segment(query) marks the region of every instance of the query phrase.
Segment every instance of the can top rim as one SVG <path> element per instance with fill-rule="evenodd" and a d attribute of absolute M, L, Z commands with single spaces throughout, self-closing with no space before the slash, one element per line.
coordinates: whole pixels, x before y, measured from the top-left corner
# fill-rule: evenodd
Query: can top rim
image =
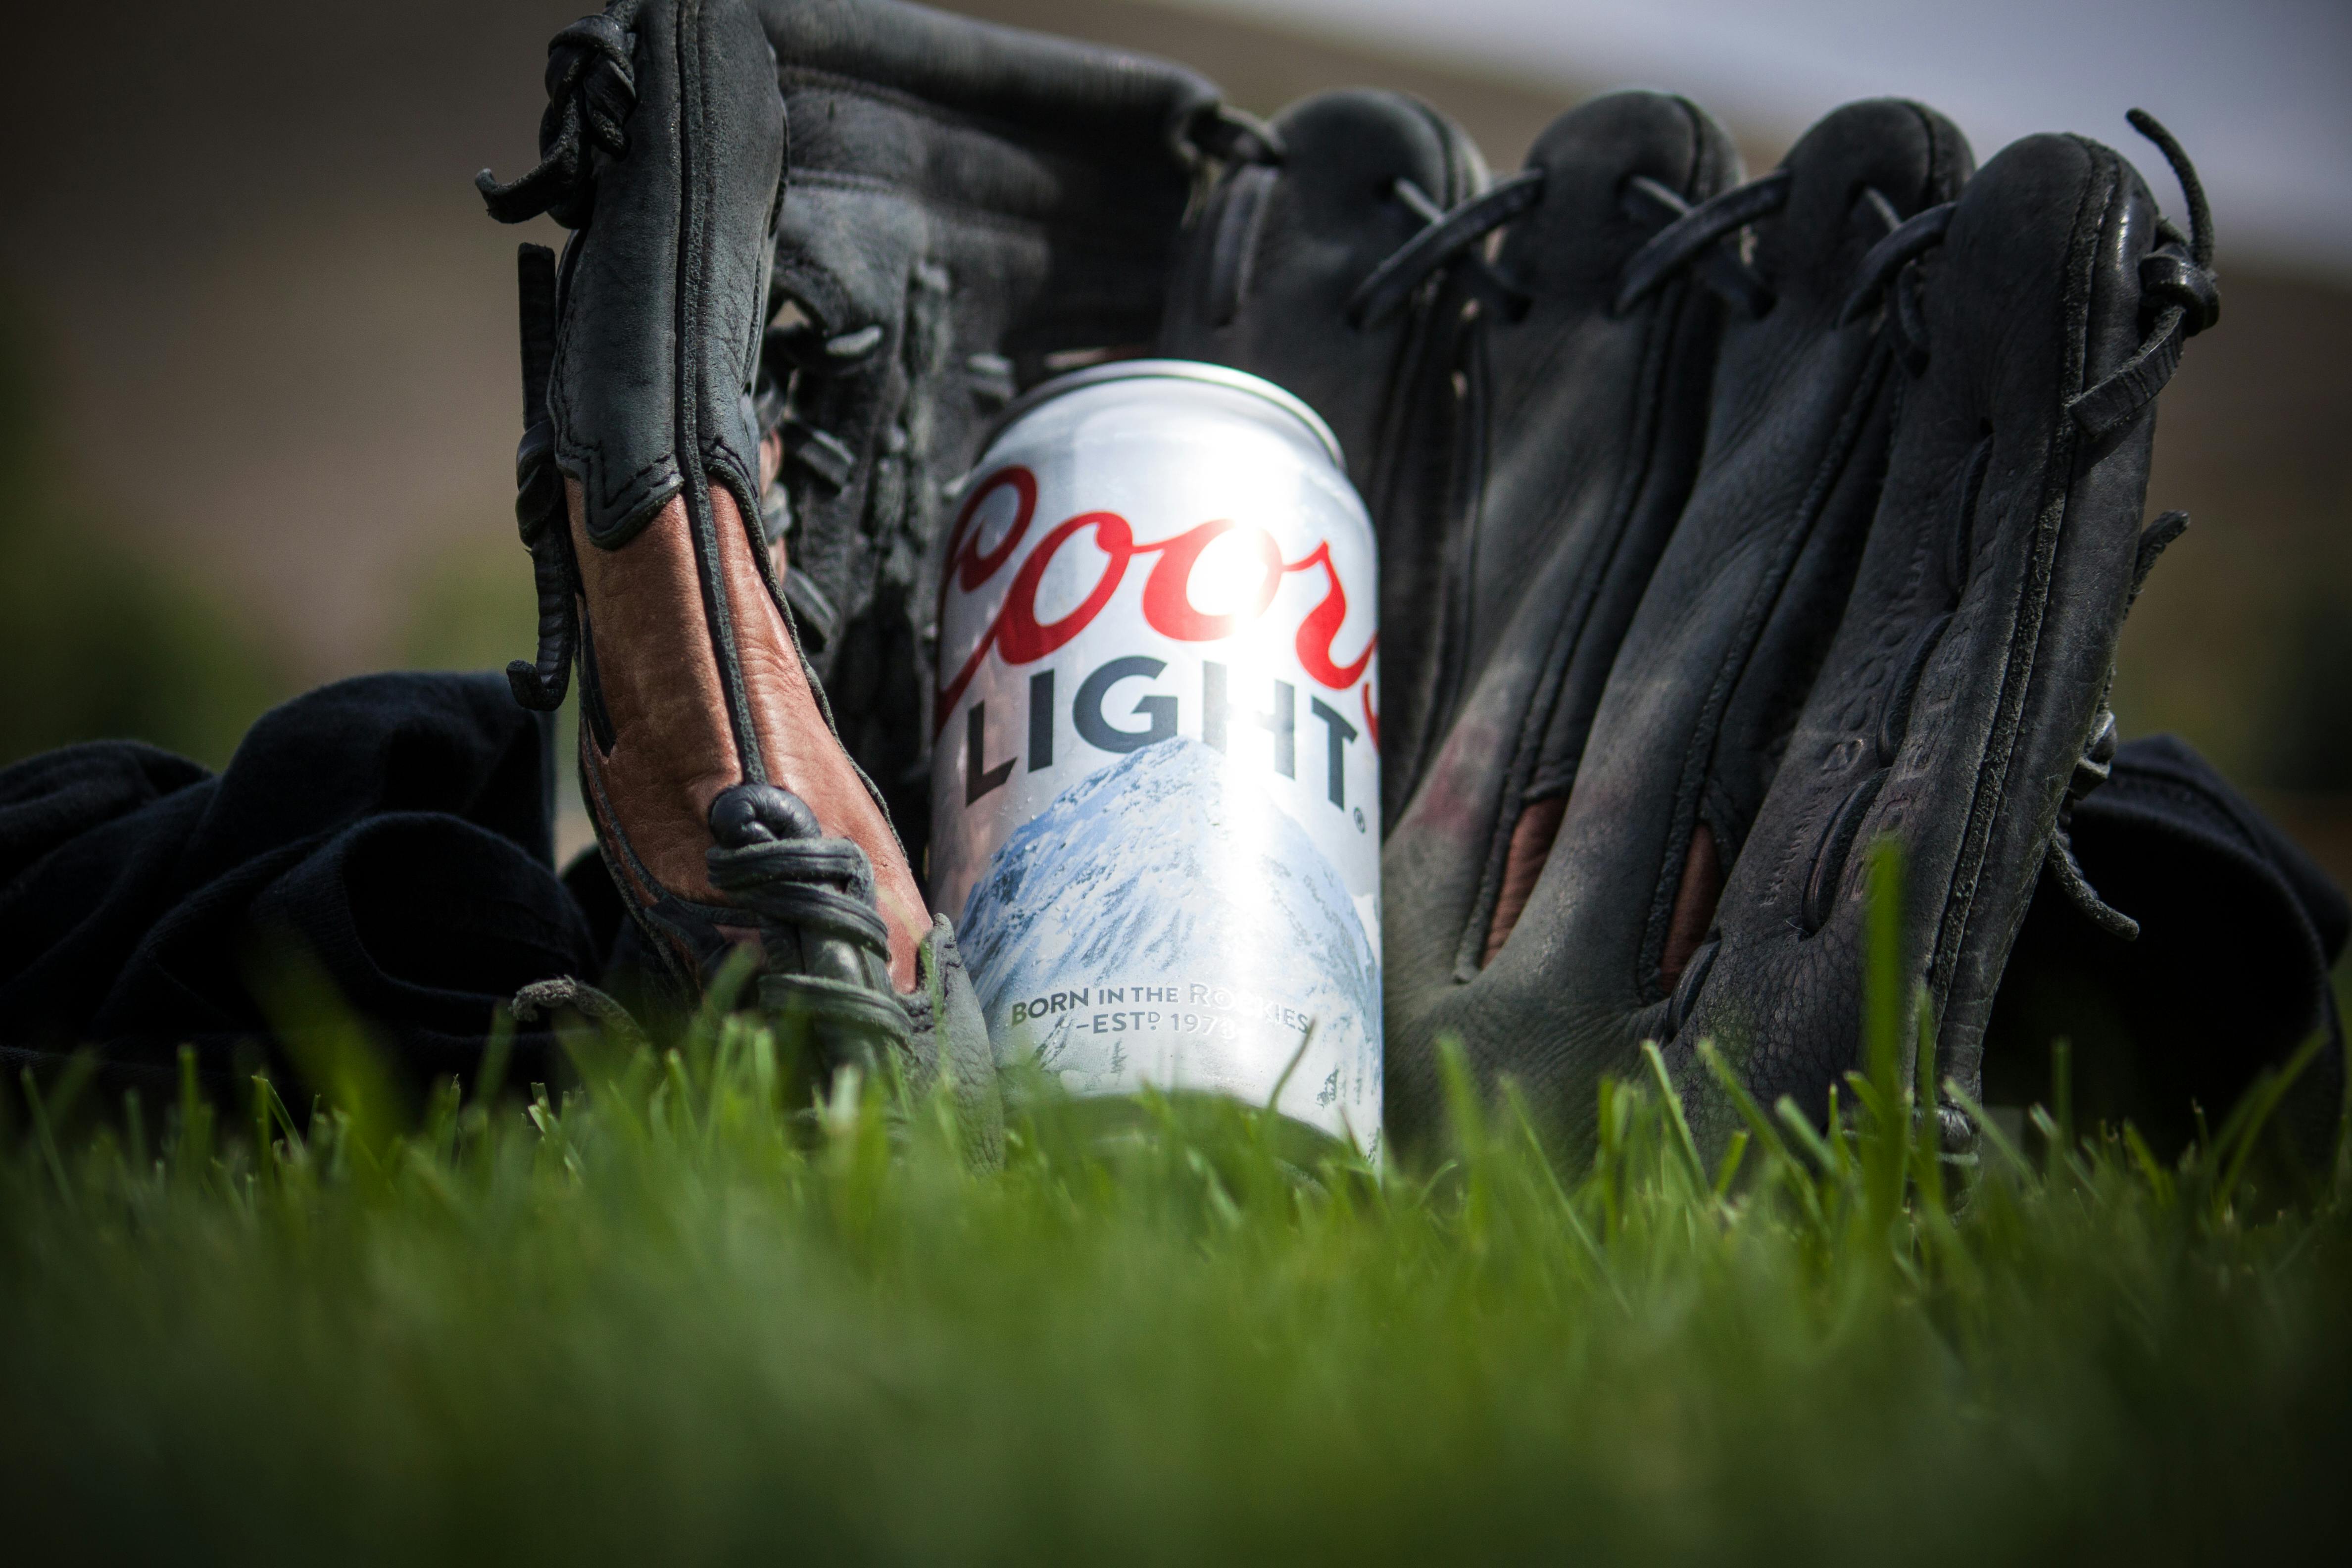
<path fill-rule="evenodd" d="M 1345 458 L 1339 441 L 1326 422 L 1304 400 L 1268 380 L 1237 369 L 1203 362 L 1160 358 L 1139 358 L 1108 362 L 1065 374 L 1034 386 L 1004 407 L 988 427 L 978 447 L 982 456 L 1014 422 L 1045 403 L 1087 386 L 1127 379 L 1164 378 L 1206 383 L 1254 395 L 1283 410 L 1304 426 L 1322 447 L 1335 467 L 1345 472 Z"/>

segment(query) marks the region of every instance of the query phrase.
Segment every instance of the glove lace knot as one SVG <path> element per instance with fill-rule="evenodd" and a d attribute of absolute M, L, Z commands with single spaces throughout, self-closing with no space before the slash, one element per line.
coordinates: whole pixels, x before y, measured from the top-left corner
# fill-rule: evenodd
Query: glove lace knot
<path fill-rule="evenodd" d="M 625 120 L 635 104 L 634 24 L 643 0 L 614 0 L 604 12 L 584 16 L 559 32 L 550 43 L 546 86 L 550 101 L 540 128 L 541 163 L 519 179 L 502 185 L 487 168 L 474 180 L 492 217 L 502 223 L 519 223 L 546 213 L 568 229 L 584 226 L 593 201 L 593 148 L 616 158 L 626 151 Z"/>
<path fill-rule="evenodd" d="M 711 805 L 711 826 L 716 842 L 705 854 L 712 884 L 753 916 L 768 961 L 759 984 L 762 1006 L 790 1025 L 810 1025 L 837 1059 L 862 1054 L 877 1058 L 908 1042 L 912 1028 L 905 1009 L 878 977 L 887 973 L 889 931 L 876 908 L 872 866 L 864 849 L 850 840 L 822 836 L 814 814 L 798 797 L 774 785 L 743 784 L 723 792 Z"/>
<path fill-rule="evenodd" d="M 2176 139 L 2147 111 L 2134 108 L 2126 118 L 2164 153 L 2181 186 L 2190 213 L 2188 234 L 2159 217 L 2160 244 L 2141 259 L 2138 273 L 2148 324 L 2140 347 L 2113 372 L 2070 399 L 2067 407 L 2077 426 L 2095 441 L 2121 426 L 2154 398 L 2176 372 L 2185 339 L 2217 323 L 2221 302 L 2212 268 L 2213 237 L 2210 206 L 2193 164 Z M 1945 240 L 1958 203 L 1948 202 L 1924 210 L 1895 226 L 1864 258 L 1856 287 L 1841 312 L 1839 325 L 1852 324 L 1885 300 L 1898 351 L 1914 375 L 1926 369 L 1927 342 L 1916 261 Z"/>
<path fill-rule="evenodd" d="M 2111 373 L 2069 400 L 2067 407 L 2079 429 L 2091 439 L 2098 440 L 2124 426 L 2155 398 L 2177 370 L 2186 339 L 2217 323 L 2221 310 L 2218 286 L 2211 266 L 2215 240 L 2209 203 L 2191 160 L 2174 136 L 2147 111 L 2135 108 L 2126 115 L 2131 125 L 2163 153 L 2181 188 L 2189 209 L 2189 230 L 2184 235 L 2168 220 L 2158 222 L 2162 243 L 2142 258 L 2139 268 L 2144 313 L 2152 310 L 2140 347 Z"/>

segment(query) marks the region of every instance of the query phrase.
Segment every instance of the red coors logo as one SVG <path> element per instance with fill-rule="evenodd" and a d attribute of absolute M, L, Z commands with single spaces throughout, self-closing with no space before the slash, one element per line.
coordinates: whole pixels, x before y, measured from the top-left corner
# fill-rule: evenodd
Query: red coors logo
<path fill-rule="evenodd" d="M 1230 637 L 1265 615 L 1286 574 L 1322 569 L 1328 584 L 1326 594 L 1301 620 L 1293 646 L 1308 677 L 1332 690 L 1348 690 L 1362 678 L 1377 645 L 1377 634 L 1351 664 L 1338 664 L 1331 647 L 1347 616 L 1348 601 L 1326 541 L 1296 563 L 1284 560 L 1278 542 L 1262 528 L 1243 530 L 1265 566 L 1255 601 L 1214 616 L 1197 609 L 1189 593 L 1193 571 L 1210 544 L 1244 526 L 1229 519 L 1207 521 L 1164 540 L 1139 543 L 1128 521 L 1115 512 L 1096 510 L 1073 516 L 1047 531 L 1018 569 L 1004 604 L 952 679 L 942 682 L 935 705 L 934 731 L 940 730 L 992 647 L 1008 667 L 1038 661 L 1079 636 L 1108 605 L 1137 557 L 1157 555 L 1142 590 L 1141 609 L 1148 625 L 1173 641 L 1207 642 Z M 1008 563 L 1029 531 L 1036 507 L 1037 483 L 1028 468 L 1013 464 L 992 473 L 972 490 L 951 530 L 938 605 L 942 613 L 950 583 L 966 594 L 977 591 Z M 1087 530 L 1108 559 L 1101 575 L 1078 605 L 1049 624 L 1037 620 L 1036 596 L 1050 563 L 1065 543 Z M 1016 507 L 1012 523 L 994 548 L 983 552 L 972 525 L 982 504 L 1001 489 L 1013 490 Z M 1368 682 L 1361 696 L 1375 744 L 1379 728 Z"/>

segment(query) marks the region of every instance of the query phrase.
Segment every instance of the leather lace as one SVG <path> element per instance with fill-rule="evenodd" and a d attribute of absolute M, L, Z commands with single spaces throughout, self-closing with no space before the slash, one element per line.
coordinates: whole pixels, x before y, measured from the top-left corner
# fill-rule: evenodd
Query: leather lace
<path fill-rule="evenodd" d="M 2154 311 L 2140 348 L 2112 374 L 2069 400 L 2069 415 L 2094 439 L 2119 427 L 2158 394 L 2177 368 L 2183 342 L 2218 321 L 2221 302 L 2211 264 L 2213 243 L 2210 206 L 2193 165 L 2177 140 L 2145 110 L 2133 109 L 2128 122 L 2161 150 L 2181 186 L 2190 213 L 2188 234 L 2161 220 L 2162 243 L 2141 260 L 2138 281 Z M 1623 267 L 1612 308 L 1622 315 L 1673 279 L 1687 273 L 1751 317 L 1762 316 L 1775 301 L 1770 285 L 1726 241 L 1786 206 L 1792 176 L 1781 169 L 1695 205 L 1657 180 L 1637 174 L 1627 181 L 1621 200 L 1626 213 L 1662 224 Z M 1377 266 L 1349 299 L 1346 316 L 1359 329 L 1380 324 L 1439 272 L 1450 271 L 1474 293 L 1517 320 L 1529 302 L 1526 290 L 1496 272 L 1478 247 L 1489 235 L 1538 205 L 1544 189 L 1542 170 L 1528 170 L 1448 209 L 1441 209 L 1410 180 L 1396 180 L 1391 195 L 1423 222 L 1420 230 Z M 1907 370 L 1923 374 L 1929 355 L 1918 262 L 1945 240 L 1957 203 L 1944 202 L 1904 219 L 1882 192 L 1865 187 L 1859 198 L 1888 230 L 1866 253 L 1837 324 L 1850 325 L 1884 305 L 1885 328 Z"/>
<path fill-rule="evenodd" d="M 2156 396 L 2177 370 L 2185 340 L 2218 322 L 2221 305 L 2218 284 L 2210 267 L 2215 245 L 2209 203 L 2191 161 L 2172 134 L 2147 112 L 2135 107 L 2127 116 L 2132 126 L 2163 153 L 2181 188 L 2189 209 L 2189 229 L 2185 237 L 2167 220 L 2158 228 L 2164 241 L 2142 258 L 2138 271 L 2145 302 L 2158 303 L 2139 348 L 2111 374 L 2069 400 L 2068 410 L 2085 435 L 2095 440 L 2122 426 Z"/>
<path fill-rule="evenodd" d="M 1495 269 L 1482 252 L 1486 237 L 1533 209 L 1542 200 L 1544 171 L 1529 168 L 1454 206 L 1442 210 L 1412 181 L 1398 178 L 1391 195 L 1423 223 L 1414 236 L 1383 259 L 1354 291 L 1346 307 L 1347 320 L 1360 330 L 1388 320 L 1434 275 L 1447 271 L 1472 294 L 1514 321 L 1524 315 L 1531 300 L 1527 290 Z M 1659 222 L 1663 226 L 1626 263 L 1613 306 L 1621 314 L 1685 270 L 1755 316 L 1771 307 L 1770 288 L 1743 260 L 1723 247 L 1722 241 L 1786 205 L 1790 176 L 1782 170 L 1695 205 L 1661 183 L 1638 174 L 1628 180 L 1622 201 L 1629 215 Z"/>
<path fill-rule="evenodd" d="M 788 931 L 845 942 L 887 967 L 889 951 L 887 927 L 875 909 L 871 865 L 863 849 L 847 839 L 822 837 L 757 842 L 706 850 L 712 884 L 752 913 L 772 958 Z M 779 973 L 771 968 L 760 980 L 762 1006 L 788 1019 L 801 1018 L 854 1033 L 883 1051 L 908 1044 L 911 1023 L 896 998 L 853 980 L 818 974 Z"/>
<path fill-rule="evenodd" d="M 1422 229 L 1381 262 L 1353 292 L 1345 309 L 1346 319 L 1358 329 L 1378 325 L 1395 312 L 1433 274 L 1450 267 L 1465 270 L 1476 289 L 1499 303 L 1513 317 L 1525 313 L 1526 293 L 1499 278 L 1471 248 L 1502 226 L 1534 207 L 1541 198 L 1545 174 L 1538 169 L 1525 171 L 1449 209 L 1442 209 L 1412 181 L 1400 177 L 1391 184 L 1392 196 L 1423 222 Z"/>
<path fill-rule="evenodd" d="M 551 713 L 561 706 L 568 690 L 574 659 L 581 646 L 575 570 L 564 489 L 553 456 L 553 426 L 547 403 L 556 334 L 556 265 L 553 252 L 528 243 L 519 248 L 519 284 L 525 432 L 518 447 L 516 513 L 519 533 L 531 558 L 538 606 L 536 658 L 510 662 L 507 673 L 515 700 L 528 710 Z"/>
<path fill-rule="evenodd" d="M 1756 316 L 1769 309 L 1773 296 L 1762 279 L 1743 262 L 1719 247 L 1723 240 L 1786 205 L 1792 176 L 1784 169 L 1720 194 L 1694 206 L 1655 179 L 1637 175 L 1627 183 L 1624 205 L 1638 215 L 1645 209 L 1669 220 L 1627 261 L 1613 308 L 1621 316 L 1672 277 L 1696 267 L 1702 281 Z"/>
<path fill-rule="evenodd" d="M 550 44 L 546 84 L 550 103 L 542 117 L 540 134 L 541 162 L 519 180 L 501 185 L 488 168 L 478 173 L 475 183 L 494 219 L 515 224 L 546 213 L 568 229 L 584 226 L 593 202 L 593 148 L 618 157 L 626 150 L 625 120 L 635 102 L 634 26 L 643 0 L 614 0 L 603 13 L 584 16 L 557 33 Z"/>
<path fill-rule="evenodd" d="M 2177 140 L 2147 111 L 2135 108 L 2126 115 L 2130 124 L 2163 153 L 2183 191 L 2190 216 L 2188 234 L 2159 217 L 2160 244 L 2142 258 L 2138 269 L 2144 310 L 2153 307 L 2141 344 L 2116 370 L 2067 400 L 2067 412 L 2085 436 L 2095 440 L 2119 428 L 2149 403 L 2177 371 L 2184 340 L 2217 323 L 2221 304 L 2211 264 L 2214 244 L 2210 205 L 2193 163 Z M 1895 228 L 1864 258 L 1858 285 L 1841 313 L 1840 325 L 1856 321 L 1891 296 L 1890 317 L 1905 342 L 1906 363 L 1916 374 L 1925 367 L 1926 334 L 1917 302 L 1919 285 L 1916 263 L 1945 240 L 1957 203 L 1947 203 L 1925 210 Z"/>

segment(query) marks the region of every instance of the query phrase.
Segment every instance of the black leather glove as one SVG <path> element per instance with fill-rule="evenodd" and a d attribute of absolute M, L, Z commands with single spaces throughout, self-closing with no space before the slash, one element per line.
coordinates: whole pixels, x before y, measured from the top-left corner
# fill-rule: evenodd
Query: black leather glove
<path fill-rule="evenodd" d="M 1238 247 L 1248 285 L 1221 323 L 1215 291 L 1178 292 L 1169 339 L 1297 386 L 1320 363 L 1364 356 L 1388 368 L 1353 394 L 1377 418 L 1323 409 L 1351 444 L 1384 547 L 1382 752 L 1393 809 L 1384 859 L 1390 1125 L 1408 1138 L 1438 1112 L 1437 1043 L 1454 1037 L 1483 1078 L 1515 1077 L 1570 1131 L 1589 1127 L 1598 1076 L 1636 1071 L 1641 1041 L 1661 1040 L 1703 1133 L 1730 1127 L 1693 1049 L 1711 1037 L 1765 1102 L 1788 1093 L 1814 1116 L 1860 1051 L 1864 846 L 1889 835 L 1906 851 L 1903 967 L 1929 1000 L 1939 1069 L 1975 1088 L 1984 1026 L 2011 944 L 2046 858 L 2072 894 L 2120 931 L 2066 855 L 2060 805 L 2114 742 L 2105 702 L 2115 641 L 2146 552 L 2139 529 L 2156 394 L 2213 305 L 2203 204 L 2183 159 L 2196 233 L 2173 232 L 2127 163 L 2077 137 L 2030 138 L 1977 175 L 1958 132 L 1927 109 L 1892 100 L 1851 105 L 1813 128 L 1776 173 L 1743 185 L 1724 133 L 1686 101 L 1633 92 L 1588 102 L 1544 132 L 1520 175 L 1447 202 L 1431 197 L 1436 162 L 1391 153 L 1377 173 L 1301 157 L 1230 175 L 1190 243 L 1195 258 Z M 1252 179 L 1267 187 L 1253 238 L 1231 237 Z M 1336 107 L 1317 100 L 1276 121 L 1286 141 Z M 1365 244 L 1316 238 L 1309 216 Z M 1384 474 L 1406 430 L 1405 480 Z"/>
<path fill-rule="evenodd" d="M 2114 752 L 2107 671 L 2128 597 L 2177 522 L 2139 530 L 2155 395 L 2216 307 L 2202 195 L 2160 131 L 2190 195 L 2191 234 L 2172 230 L 2123 159 L 2080 138 L 2031 138 L 1974 178 L 1959 133 L 1916 104 L 1865 102 L 1832 115 L 1771 175 L 1744 184 L 1727 137 L 1692 104 L 1654 93 L 1612 94 L 1561 117 L 1515 175 L 1491 183 L 1468 139 L 1426 105 L 1382 92 L 1326 94 L 1259 127 L 1181 69 L 877 0 L 619 4 L 558 37 L 541 170 L 491 199 L 503 216 L 547 208 L 579 230 L 536 362 L 556 388 L 525 457 L 524 524 L 541 568 L 543 656 L 517 689 L 551 703 L 577 641 L 587 677 L 591 807 L 632 905 L 688 979 L 747 930 L 761 934 L 780 997 L 826 973 L 878 995 L 910 980 L 913 885 L 885 807 L 921 853 L 939 531 L 994 409 L 1053 371 L 1141 348 L 1237 364 L 1298 392 L 1333 424 L 1381 534 L 1390 1121 L 1408 1137 L 1436 1111 L 1436 1042 L 1455 1036 L 1482 1075 L 1517 1077 L 1570 1129 L 1589 1119 L 1594 1081 L 1662 1039 L 1703 1131 L 1728 1127 L 1692 1050 L 1715 1038 L 1762 1099 L 1790 1093 L 1814 1114 L 1858 1054 L 1862 847 L 1889 834 L 1906 849 L 1904 968 L 1927 996 L 1939 1069 L 1976 1087 L 1988 1013 L 2036 883 L 2115 943 L 2134 925 L 2094 894 L 2068 828 Z M 880 901 L 885 944 L 828 902 L 773 889 L 808 884 Z M 871 879 L 837 867 L 785 841 L 862 850 Z M 634 547 L 670 569 L 608 571 Z"/>

